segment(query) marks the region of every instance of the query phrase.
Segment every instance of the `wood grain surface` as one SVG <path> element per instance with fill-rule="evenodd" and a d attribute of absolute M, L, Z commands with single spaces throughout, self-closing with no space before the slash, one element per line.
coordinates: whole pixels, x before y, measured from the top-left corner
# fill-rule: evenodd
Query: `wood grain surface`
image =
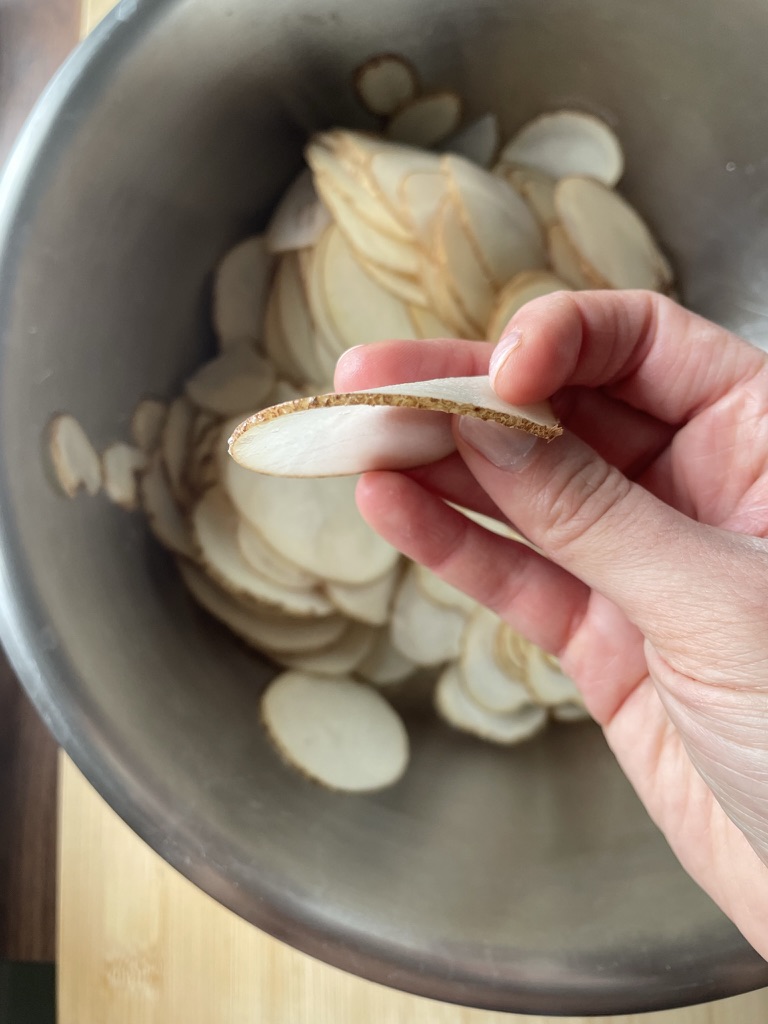
<path fill-rule="evenodd" d="M 345 974 L 296 952 L 252 928 L 199 891 L 160 859 L 121 822 L 63 755 L 60 772 L 59 1024 L 337 1024 L 557 1024 L 556 1019 L 496 1014 L 444 1005 L 389 990 Z M 768 1019 L 768 991 L 699 1007 L 637 1016 L 600 1018 L 608 1024 L 764 1024 Z M 90 28 L 108 9 L 111 0 L 84 0 L 83 24 Z M 586 1024 L 587 1018 L 557 1018 L 563 1024 Z"/>

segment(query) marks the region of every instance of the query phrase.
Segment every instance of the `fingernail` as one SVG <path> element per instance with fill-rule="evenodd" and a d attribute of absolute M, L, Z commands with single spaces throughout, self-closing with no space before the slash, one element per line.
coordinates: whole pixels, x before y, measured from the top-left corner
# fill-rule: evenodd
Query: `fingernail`
<path fill-rule="evenodd" d="M 489 364 L 489 375 L 493 383 L 501 368 L 512 352 L 520 346 L 522 341 L 522 334 L 520 330 L 515 328 L 501 338 L 498 342 L 491 356 Z"/>
<path fill-rule="evenodd" d="M 459 419 L 458 430 L 461 438 L 498 468 L 508 470 L 515 470 L 521 468 L 534 448 L 537 438 L 527 432 L 491 421 L 485 421 L 474 417 L 464 416 Z"/>

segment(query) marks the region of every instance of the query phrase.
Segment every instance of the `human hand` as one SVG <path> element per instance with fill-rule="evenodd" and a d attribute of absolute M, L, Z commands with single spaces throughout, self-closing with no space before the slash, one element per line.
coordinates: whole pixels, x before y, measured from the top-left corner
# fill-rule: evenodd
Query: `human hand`
<path fill-rule="evenodd" d="M 510 322 L 506 346 L 460 341 L 389 342 L 352 349 L 338 362 L 336 387 L 346 390 L 424 379 L 489 373 L 500 397 L 517 405 L 550 398 L 567 431 L 549 444 L 507 428 L 466 418 L 454 422 L 458 453 L 439 463 L 406 474 L 379 472 L 363 475 L 357 493 L 361 513 L 390 543 L 492 609 L 533 641 L 559 657 L 566 672 L 576 681 L 623 769 L 683 865 L 765 957 L 768 953 L 768 541 L 768 355 L 658 295 L 644 292 L 578 292 L 550 295 L 526 305 Z M 444 503 L 443 498 L 511 522 L 548 557 L 484 530 Z"/>

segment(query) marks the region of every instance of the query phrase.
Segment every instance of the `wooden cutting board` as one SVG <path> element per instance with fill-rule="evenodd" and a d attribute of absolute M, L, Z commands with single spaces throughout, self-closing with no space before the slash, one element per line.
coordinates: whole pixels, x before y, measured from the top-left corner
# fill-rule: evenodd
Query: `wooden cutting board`
<path fill-rule="evenodd" d="M 60 767 L 59 897 L 59 1024 L 557 1024 L 556 1019 L 496 1014 L 440 1004 L 399 993 L 350 976 L 297 953 L 260 932 L 214 902 L 167 865 L 118 819 L 63 754 Z M 755 1024 L 768 1020 L 768 990 L 715 1004 L 648 1015 L 602 1018 L 607 1024 Z M 83 0 L 83 30 L 88 31 L 113 5 L 115 0 Z M 564 1024 L 586 1024 L 588 1018 L 568 1018 Z"/>

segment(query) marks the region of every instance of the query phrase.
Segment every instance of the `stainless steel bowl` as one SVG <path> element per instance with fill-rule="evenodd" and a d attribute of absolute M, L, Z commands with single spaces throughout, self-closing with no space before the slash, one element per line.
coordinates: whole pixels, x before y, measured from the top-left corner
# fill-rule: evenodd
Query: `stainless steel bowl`
<path fill-rule="evenodd" d="M 768 968 L 677 866 L 592 726 L 553 729 L 545 739 L 505 752 L 476 743 L 417 713 L 412 720 L 414 762 L 402 784 L 377 796 L 351 797 L 325 792 L 285 768 L 262 735 L 257 718 L 258 691 L 271 672 L 190 603 L 168 559 L 148 537 L 141 521 L 97 500 L 64 501 L 46 476 L 43 431 L 55 410 L 72 411 L 100 444 L 124 436 L 134 403 L 147 394 L 169 395 L 212 346 L 206 311 L 211 268 L 234 239 L 259 226 L 299 164 L 302 142 L 312 130 L 332 124 L 369 125 L 350 89 L 351 70 L 373 52 L 396 51 L 411 57 L 429 84 L 454 87 L 466 98 L 470 114 L 498 110 L 507 130 L 541 109 L 576 103 L 616 123 L 629 157 L 624 189 L 652 223 L 679 267 L 684 295 L 692 306 L 756 339 L 766 336 L 768 254 L 768 6 L 754 1 L 584 0 L 377 0 L 123 0 L 119 8 L 66 65 L 36 110 L 6 171 L 0 203 L 0 470 L 3 639 L 29 692 L 59 740 L 112 806 L 171 863 L 225 905 L 280 938 L 343 969 L 424 995 L 488 1008 L 549 1013 L 615 1013 L 671 1006 L 732 994 L 768 983 Z"/>

